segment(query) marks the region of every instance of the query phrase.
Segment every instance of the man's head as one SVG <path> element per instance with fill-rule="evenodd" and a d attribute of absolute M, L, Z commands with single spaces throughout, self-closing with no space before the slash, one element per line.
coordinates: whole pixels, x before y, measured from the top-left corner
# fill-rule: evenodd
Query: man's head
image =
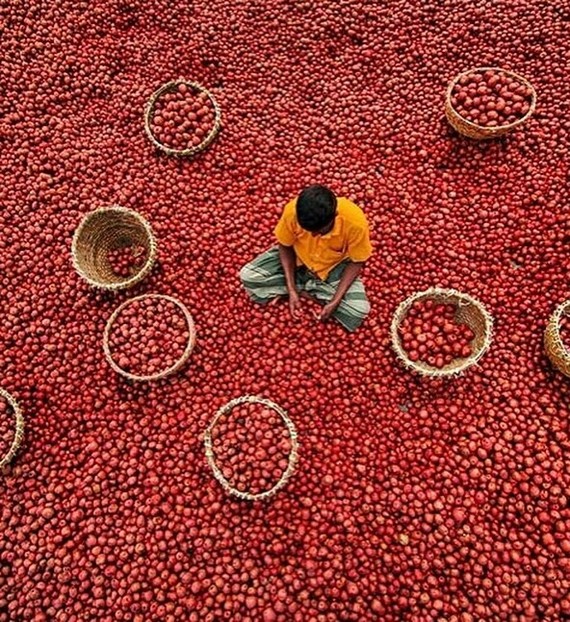
<path fill-rule="evenodd" d="M 296 214 L 299 225 L 304 229 L 316 235 L 323 235 L 332 229 L 336 215 L 337 199 L 335 195 L 330 189 L 325 186 L 319 185 L 311 185 L 303 190 L 298 197 L 296 205 Z"/>

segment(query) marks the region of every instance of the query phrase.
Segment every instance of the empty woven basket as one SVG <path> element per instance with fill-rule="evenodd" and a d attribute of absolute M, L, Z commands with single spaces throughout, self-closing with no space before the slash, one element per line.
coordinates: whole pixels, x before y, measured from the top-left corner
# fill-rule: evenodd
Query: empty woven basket
<path fill-rule="evenodd" d="M 76 271 L 92 286 L 109 290 L 116 290 L 131 287 L 143 279 L 151 270 L 156 257 L 156 241 L 149 223 L 135 211 L 117 205 L 98 209 L 86 215 L 75 232 L 72 243 L 72 260 Z M 145 249 L 146 260 L 133 274 L 127 277 L 119 276 L 114 272 L 108 258 L 108 251 L 130 246 L 139 246 Z"/>

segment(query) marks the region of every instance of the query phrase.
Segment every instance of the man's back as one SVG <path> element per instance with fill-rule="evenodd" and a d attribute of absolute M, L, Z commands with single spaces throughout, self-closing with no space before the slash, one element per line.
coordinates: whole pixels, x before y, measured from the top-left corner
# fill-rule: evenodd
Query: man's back
<path fill-rule="evenodd" d="M 331 269 L 346 259 L 356 262 L 364 262 L 370 257 L 372 250 L 370 243 L 368 222 L 362 210 L 355 204 L 348 199 L 339 196 L 337 204 L 337 210 L 334 224 L 330 232 L 323 235 L 317 235 L 302 228 L 299 224 L 296 217 L 296 205 L 297 199 L 290 201 L 285 207 L 280 220 L 275 229 L 276 238 L 280 244 L 293 247 L 298 259 L 298 265 L 305 265 L 322 279 L 326 278 Z"/>

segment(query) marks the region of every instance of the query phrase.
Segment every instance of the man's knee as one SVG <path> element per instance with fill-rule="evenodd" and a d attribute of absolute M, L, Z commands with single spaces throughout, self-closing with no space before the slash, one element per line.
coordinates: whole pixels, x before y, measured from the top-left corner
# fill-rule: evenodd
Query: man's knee
<path fill-rule="evenodd" d="M 369 302 L 367 298 L 366 298 L 362 301 L 361 301 L 357 307 L 357 315 L 363 319 L 367 317 L 370 312 L 371 307 Z"/>
<path fill-rule="evenodd" d="M 356 280 L 345 296 L 345 301 L 350 307 L 354 314 L 363 319 L 370 313 L 370 304 L 363 284 L 360 280 Z"/>
<path fill-rule="evenodd" d="M 367 317 L 370 312 L 370 304 L 367 298 L 356 301 L 351 301 L 350 306 L 351 315 L 352 315 L 358 320 L 359 324 Z"/>
<path fill-rule="evenodd" d="M 253 262 L 250 262 L 241 268 L 239 275 L 240 280 L 245 287 L 254 287 L 259 284 L 263 280 L 260 275 L 258 271 L 254 268 Z"/>
<path fill-rule="evenodd" d="M 371 307 L 368 299 L 363 289 L 357 296 L 345 297 L 341 304 L 339 311 L 342 318 L 341 323 L 351 332 L 357 329 L 363 322 L 370 312 Z"/>

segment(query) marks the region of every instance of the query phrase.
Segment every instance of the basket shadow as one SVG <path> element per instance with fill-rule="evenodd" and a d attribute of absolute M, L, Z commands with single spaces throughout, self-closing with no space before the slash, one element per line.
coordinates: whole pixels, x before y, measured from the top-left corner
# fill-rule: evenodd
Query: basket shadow
<path fill-rule="evenodd" d="M 95 288 L 85 284 L 84 294 L 95 305 L 99 307 L 107 307 L 110 305 L 119 305 L 127 298 L 135 297 L 144 294 L 149 293 L 158 285 L 158 280 L 164 277 L 165 273 L 164 269 L 159 259 L 157 259 L 154 264 L 150 272 L 140 281 L 130 287 L 114 289 Z"/>
<path fill-rule="evenodd" d="M 151 150 L 156 159 L 157 163 L 163 166 L 175 168 L 178 173 L 184 172 L 188 166 L 201 162 L 206 157 L 220 139 L 224 129 L 220 128 L 217 135 L 210 145 L 209 145 L 197 153 L 190 155 L 171 155 L 156 147 Z"/>
<path fill-rule="evenodd" d="M 455 167 L 461 168 L 467 163 L 471 163 L 476 160 L 496 158 L 498 155 L 503 157 L 509 148 L 510 138 L 508 135 L 490 139 L 482 140 L 473 139 L 462 135 L 448 125 L 447 129 L 444 136 L 447 142 L 445 148 L 441 149 L 441 154 L 435 165 L 437 169 L 442 170 Z"/>

